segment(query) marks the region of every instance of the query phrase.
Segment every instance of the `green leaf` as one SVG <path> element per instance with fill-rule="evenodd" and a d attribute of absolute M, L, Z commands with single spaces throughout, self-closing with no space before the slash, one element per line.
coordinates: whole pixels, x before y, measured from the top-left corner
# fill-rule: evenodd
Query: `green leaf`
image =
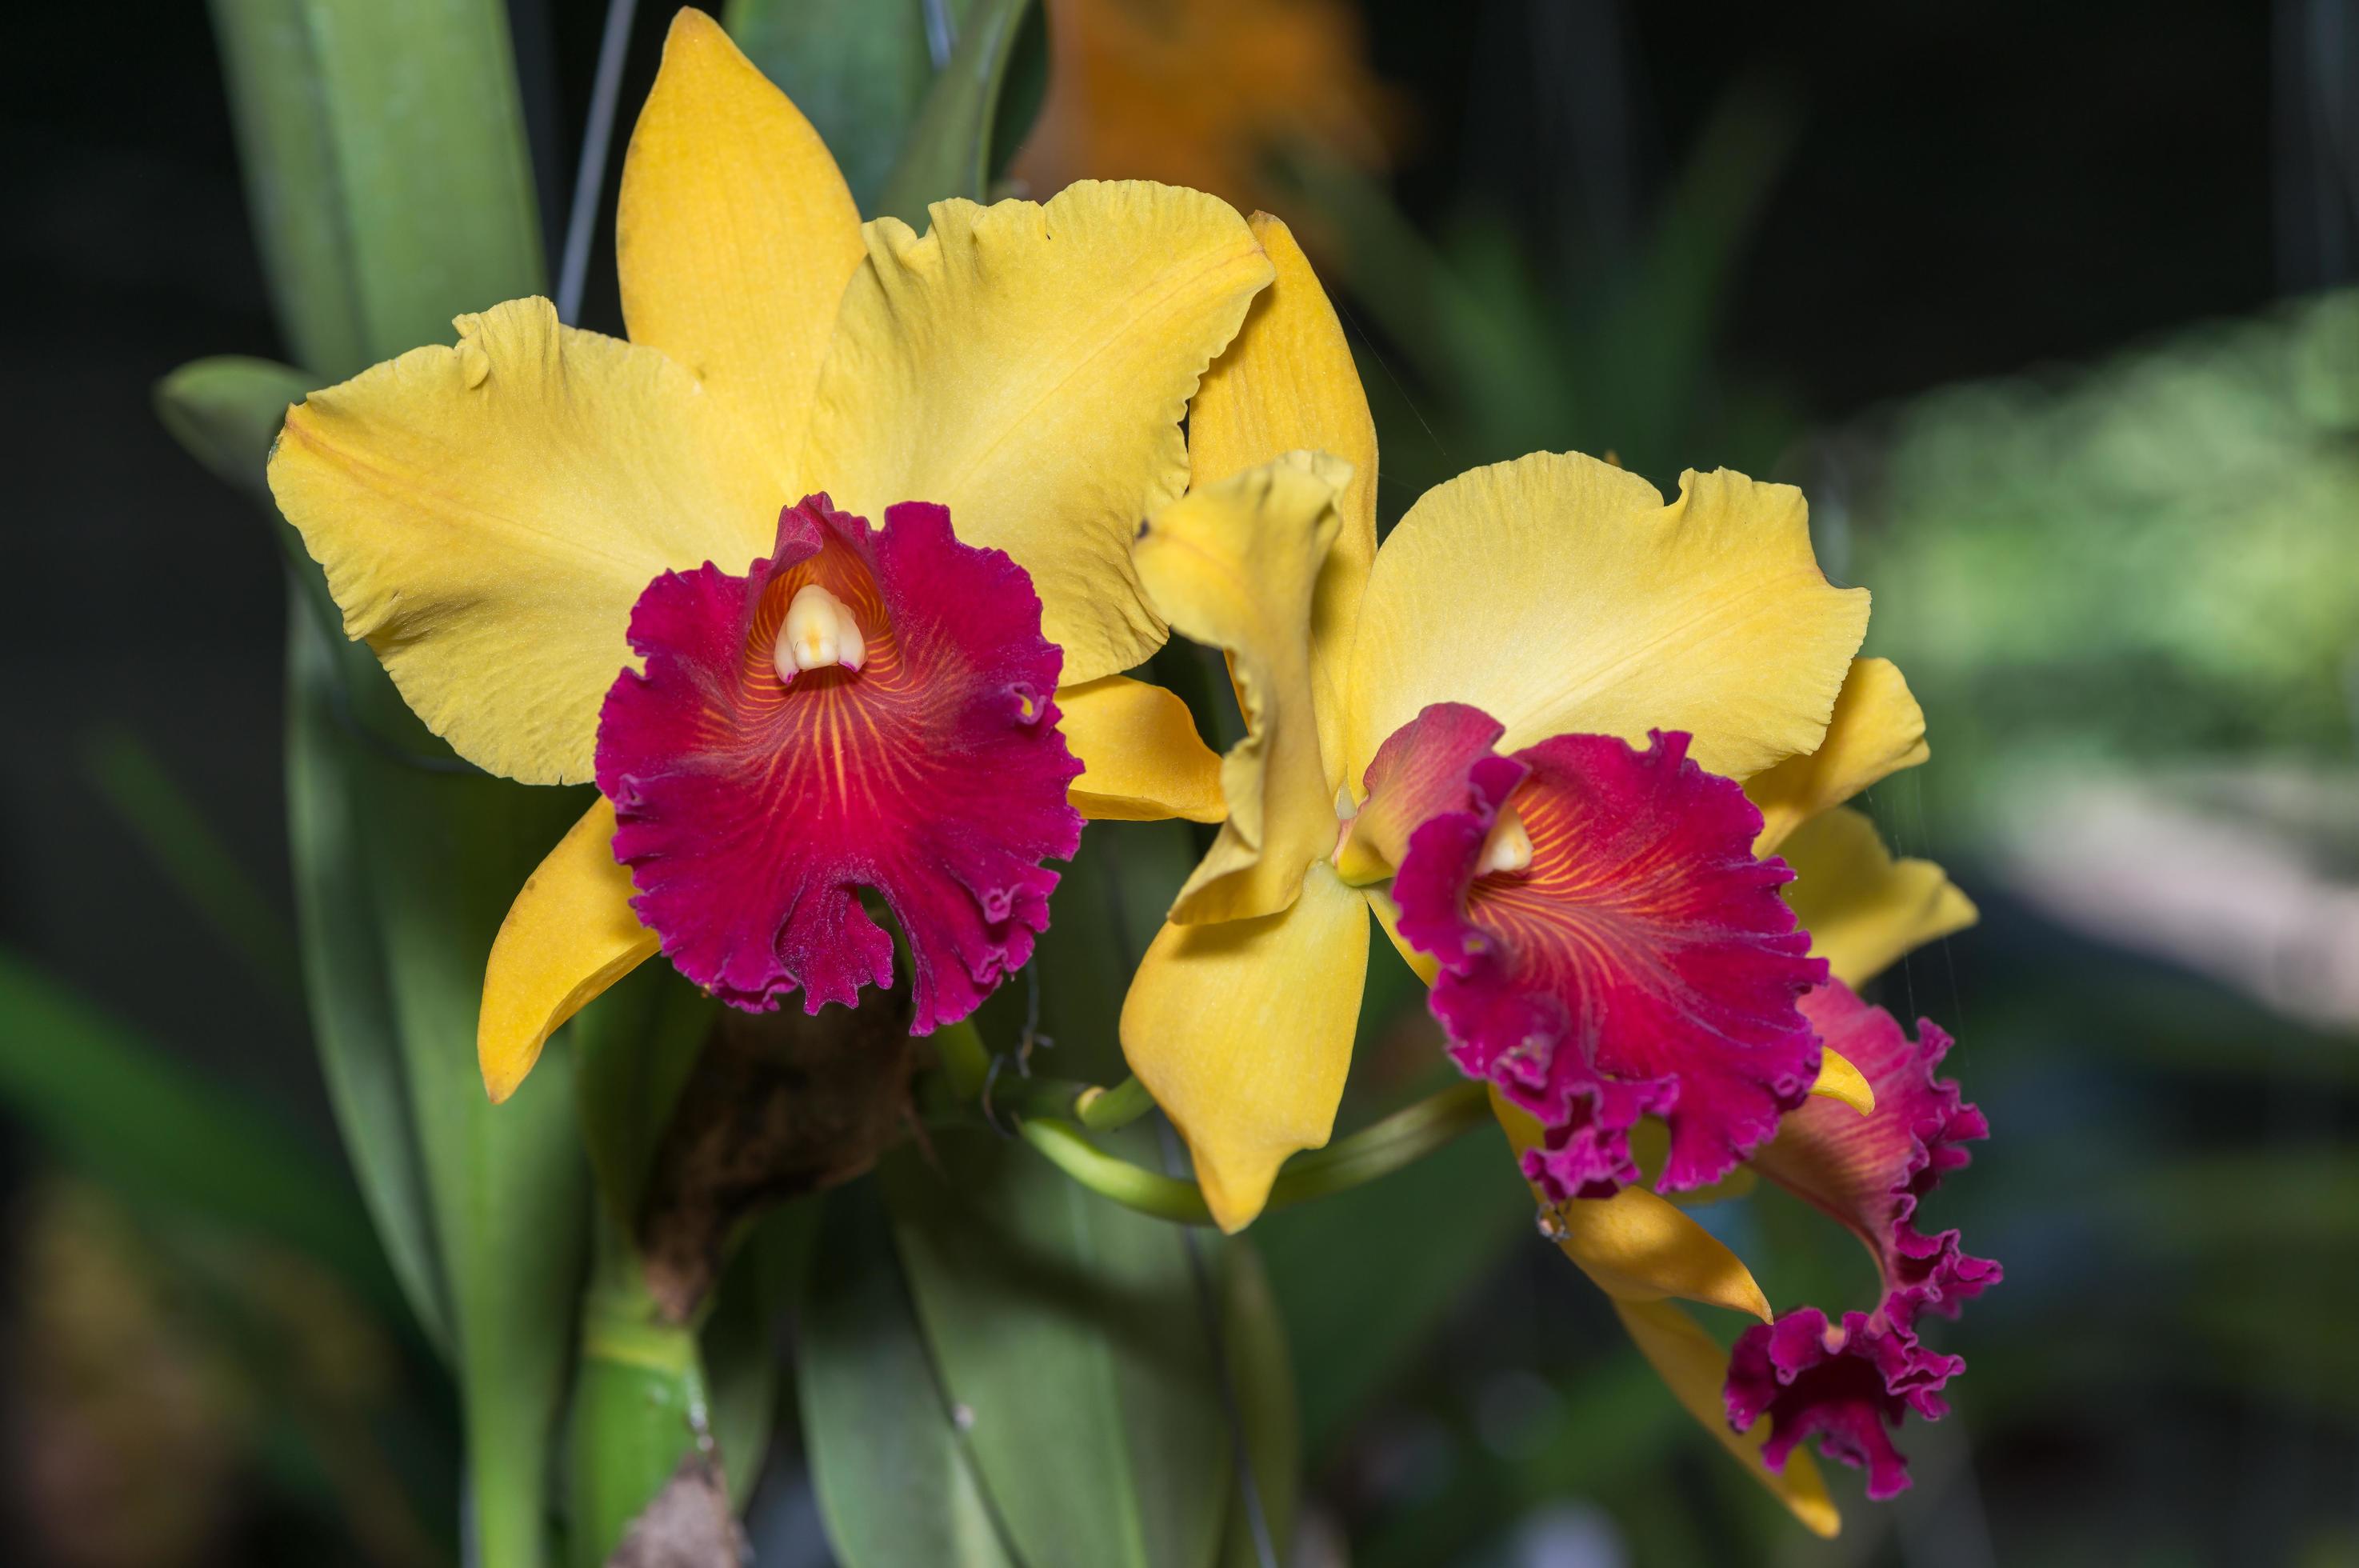
<path fill-rule="evenodd" d="M 831 1546 L 845 1568 L 892 1568 L 920 1563 L 950 1568 L 1017 1568 L 981 1490 L 973 1463 L 919 1330 L 873 1178 L 838 1190 L 826 1198 L 811 1264 L 803 1276 L 798 1309 L 798 1390 L 813 1483 Z M 1095 1500 L 1075 1497 L 1076 1508 L 1093 1508 Z"/>
<path fill-rule="evenodd" d="M 119 725 L 107 724 L 90 734 L 83 746 L 84 771 L 116 815 L 157 863 L 179 894 L 254 974 L 291 1007 L 299 1007 L 302 993 L 299 960 L 289 922 L 140 737 Z"/>
<path fill-rule="evenodd" d="M 876 197 L 927 98 L 935 75 L 926 32 L 925 0 L 731 0 L 723 16 L 726 29 L 741 49 L 797 105 L 826 141 L 863 213 L 874 212 Z M 963 5 L 953 3 L 945 7 L 955 22 Z"/>
<path fill-rule="evenodd" d="M 700 1338 L 711 1396 L 710 1430 L 725 1469 L 733 1507 L 742 1511 L 762 1473 L 770 1440 L 777 1421 L 783 1355 L 777 1327 L 809 1265 L 823 1203 L 815 1196 L 776 1208 L 759 1220 L 721 1280 Z"/>
<path fill-rule="evenodd" d="M 243 356 L 215 356 L 191 362 L 169 373 L 156 386 L 155 399 L 159 420 L 180 445 L 223 482 L 269 505 L 264 468 L 289 406 L 303 399 L 317 383 L 307 374 L 277 362 Z"/>
<path fill-rule="evenodd" d="M 1220 1557 L 1224 1568 L 1256 1568 L 1265 1561 L 1260 1543 L 1266 1540 L 1276 1561 L 1286 1560 L 1299 1506 L 1302 1460 L 1300 1415 L 1283 1319 L 1257 1249 L 1248 1237 L 1239 1237 L 1221 1247 L 1223 1335 L 1242 1434 L 1262 1517 L 1257 1532 L 1242 1487 L 1231 1505 Z"/>
<path fill-rule="evenodd" d="M 290 612 L 287 757 L 290 847 L 307 989 L 312 999 L 313 1034 L 332 1109 L 381 1244 L 419 1324 L 448 1359 L 452 1356 L 449 1302 L 397 1030 L 365 878 L 365 821 L 348 779 L 353 745 L 349 707 L 338 702 L 336 651 L 299 607 Z"/>
<path fill-rule="evenodd" d="M 948 1132 L 934 1140 L 939 1169 L 908 1150 L 884 1163 L 884 1188 L 918 1315 L 950 1399 L 973 1414 L 966 1438 L 987 1492 L 1022 1561 L 1033 1568 L 1203 1568 L 1214 1556 L 1231 1490 L 1231 1450 L 1218 1392 L 1222 1383 L 1186 1229 L 1131 1213 L 1075 1185 L 1026 1148 L 984 1133 Z M 1153 1131 L 1136 1127 L 1108 1141 L 1128 1143 L 1132 1158 L 1154 1158 Z"/>
<path fill-rule="evenodd" d="M 166 376 L 156 387 L 155 400 L 159 420 L 184 448 L 217 477 L 258 502 L 268 517 L 296 587 L 322 627 L 340 633 L 342 617 L 297 531 L 278 517 L 266 483 L 266 465 L 289 406 L 304 397 L 315 382 L 310 375 L 274 362 L 232 355 L 193 361 Z"/>
<path fill-rule="evenodd" d="M 584 1009 L 572 1025 L 583 1136 L 596 1184 L 612 1223 L 625 1236 L 635 1232 L 658 1149 L 682 1091 L 694 1070 L 720 1005 L 688 983 L 669 962 L 644 964 Z"/>
<path fill-rule="evenodd" d="M 331 648 L 306 616 L 291 618 L 289 775 L 295 869 L 317 1031 L 341 1123 L 392 1249 L 428 1245 L 438 1260 L 445 1336 L 460 1380 L 481 1562 L 488 1568 L 525 1568 L 547 1561 L 543 1503 L 581 1274 L 588 1181 L 576 1134 L 571 1052 L 553 1050 L 508 1104 L 489 1104 L 474 1058 L 474 1029 L 484 958 L 511 896 L 585 803 L 585 791 L 519 787 L 465 768 L 409 717 L 370 653 L 349 646 Z"/>
<path fill-rule="evenodd" d="M 919 225 L 930 202 L 957 196 L 982 201 L 988 194 L 996 122 L 1003 85 L 1031 0 L 973 0 L 959 29 L 958 42 L 950 61 L 935 79 L 877 200 L 877 212 Z"/>
<path fill-rule="evenodd" d="M 198 1076 L 15 954 L 0 951 L 0 1101 L 60 1156 L 128 1197 L 269 1238 L 334 1271 L 365 1298 L 393 1311 L 398 1297 L 383 1259 L 370 1242 L 357 1195 L 326 1154 L 309 1144 L 291 1126 Z"/>
<path fill-rule="evenodd" d="M 301 364 L 334 380 L 415 345 L 448 340 L 451 316 L 538 291 L 545 286 L 540 231 L 514 68 L 506 7 L 494 0 L 214 0 L 212 6 L 239 138 L 248 198 L 282 326 Z"/>
<path fill-rule="evenodd" d="M 1267 1214 L 1254 1227 L 1288 1326 L 1300 1388 L 1308 1451 L 1317 1464 L 1372 1399 L 1433 1333 L 1448 1310 L 1516 1239 L 1532 1237 L 1532 1203 L 1503 1140 L 1479 1129 L 1399 1172 L 1312 1203 Z M 1398 1266 L 1403 1257 L 1417 1258 L 1414 1269 Z"/>

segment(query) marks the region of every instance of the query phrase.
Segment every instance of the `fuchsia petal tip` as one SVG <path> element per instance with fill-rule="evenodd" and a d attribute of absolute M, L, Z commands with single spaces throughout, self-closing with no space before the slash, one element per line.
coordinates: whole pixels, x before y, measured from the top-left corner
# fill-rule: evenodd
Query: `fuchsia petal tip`
<path fill-rule="evenodd" d="M 1790 1114 L 1776 1140 L 1753 1159 L 1755 1168 L 1853 1228 L 1877 1261 L 1884 1294 L 1874 1312 L 1848 1312 L 1835 1327 L 1818 1308 L 1802 1308 L 1743 1334 L 1734 1349 L 1725 1396 L 1731 1423 L 1741 1432 L 1766 1415 L 1773 1427 L 1763 1458 L 1775 1468 L 1802 1438 L 1817 1435 L 1824 1454 L 1866 1471 L 1870 1497 L 1884 1498 L 1908 1486 L 1906 1464 L 1887 1434 L 1911 1410 L 1930 1420 L 1947 1413 L 1940 1392 L 1965 1363 L 1924 1346 L 1915 1330 L 1925 1311 L 1954 1318 L 1962 1304 L 2004 1279 L 1997 1263 L 1964 1253 L 1954 1228 L 1928 1236 L 1914 1223 L 1920 1200 L 1972 1158 L 1962 1144 L 1987 1137 L 1988 1122 L 1936 1068 L 1953 1042 L 1943 1030 L 1925 1020 L 1912 1041 L 1897 1020 L 1835 981 L 1807 996 L 1802 1007 L 1827 1043 L 1860 1069 L 1875 1092 L 1875 1109 L 1865 1117 L 1833 1101 L 1816 1100 Z"/>
<path fill-rule="evenodd" d="M 616 856 L 633 871 L 635 909 L 683 975 L 734 1006 L 762 1012 L 800 988 L 808 1012 L 892 981 L 894 942 L 861 904 L 871 889 L 890 911 L 910 947 L 916 1033 L 966 1017 L 1002 979 L 1027 961 L 1059 877 L 1039 863 L 1073 855 L 1082 825 L 1065 791 L 1082 767 L 1064 744 L 1053 699 L 1062 655 L 1040 635 L 1040 604 L 1026 573 L 1003 552 L 958 543 L 946 508 L 912 503 L 888 508 L 882 529 L 834 509 L 821 494 L 781 512 L 774 555 L 734 576 L 712 564 L 657 578 L 635 607 L 628 635 L 646 670 L 621 673 L 603 704 L 596 757 L 597 784 L 617 808 Z M 803 669 L 784 681 L 772 661 L 778 631 L 798 592 L 816 583 L 856 618 L 866 647 L 857 668 Z"/>

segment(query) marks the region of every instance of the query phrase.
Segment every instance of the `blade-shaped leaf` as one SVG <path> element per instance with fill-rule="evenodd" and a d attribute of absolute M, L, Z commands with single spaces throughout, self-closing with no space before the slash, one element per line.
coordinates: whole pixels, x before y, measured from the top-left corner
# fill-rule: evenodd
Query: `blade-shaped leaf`
<path fill-rule="evenodd" d="M 960 27 L 956 49 L 935 80 L 877 198 L 876 211 L 920 225 L 929 202 L 955 196 L 983 201 L 988 191 L 1001 90 L 1031 0 L 973 0 Z"/>
<path fill-rule="evenodd" d="M 235 118 L 249 201 L 282 326 L 301 364 L 332 380 L 419 343 L 448 341 L 450 317 L 544 288 L 539 224 L 505 6 L 495 0 L 213 0 L 212 11 Z"/>
<path fill-rule="evenodd" d="M 292 617 L 289 785 L 298 891 L 322 1059 L 357 1166 L 380 1172 L 370 1195 L 389 1233 L 430 1229 L 464 1411 L 481 1559 L 490 1568 L 546 1561 L 543 1508 L 557 1408 L 567 1374 L 589 1186 L 576 1133 L 571 1052 L 551 1051 L 516 1097 L 495 1107 L 484 1094 L 473 1045 L 483 965 L 507 900 L 584 804 L 582 790 L 532 789 L 465 770 L 411 719 L 365 649 L 318 647 L 324 635 L 300 614 Z"/>
<path fill-rule="evenodd" d="M 815 1196 L 776 1209 L 759 1220 L 723 1278 L 700 1337 L 711 1398 L 711 1432 L 725 1469 L 733 1506 L 742 1511 L 762 1471 L 779 1411 L 780 1377 L 786 1352 L 778 1338 L 781 1319 L 808 1268 L 823 1202 Z"/>
<path fill-rule="evenodd" d="M 1451 1302 L 1489 1269 L 1515 1238 L 1532 1236 L 1532 1203 L 1503 1140 L 1479 1129 L 1400 1171 L 1364 1186 L 1263 1217 L 1254 1228 L 1287 1324 L 1301 1392 L 1306 1447 L 1315 1464 L 1438 1325 Z"/>
<path fill-rule="evenodd" d="M 1223 1337 L 1254 1490 L 1250 1499 L 1240 1485 L 1228 1514 L 1221 1558 L 1223 1568 L 1256 1568 L 1266 1561 L 1286 1561 L 1299 1504 L 1302 1457 L 1300 1416 L 1283 1320 L 1257 1248 L 1249 1237 L 1239 1237 L 1221 1247 L 1220 1270 L 1223 1281 Z M 1253 1519 L 1256 1502 L 1261 1519 Z"/>
<path fill-rule="evenodd" d="M 368 1300 L 397 1312 L 394 1282 L 366 1233 L 358 1198 L 328 1153 L 310 1146 L 291 1126 L 202 1078 L 16 955 L 0 952 L 0 1102 L 59 1155 L 129 1197 L 267 1237 L 334 1271 Z"/>
<path fill-rule="evenodd" d="M 1213 1560 L 1230 1493 L 1232 1453 L 1220 1401 L 1220 1375 L 1183 1230 L 1128 1211 L 1079 1187 L 1026 1148 L 984 1133 L 946 1133 L 934 1141 L 940 1167 L 908 1150 L 885 1163 L 884 1186 L 919 1321 L 951 1399 L 973 1415 L 966 1436 L 986 1489 L 1022 1560 L 1034 1568 L 1201 1568 Z M 1154 1159 L 1153 1132 L 1134 1128 L 1126 1153 Z"/>
<path fill-rule="evenodd" d="M 874 212 L 875 198 L 925 101 L 935 74 L 928 38 L 925 0 L 732 0 L 724 14 L 725 27 L 738 46 L 794 102 L 826 141 L 863 213 Z M 954 27 L 961 22 L 965 0 L 947 0 L 943 12 Z"/>
<path fill-rule="evenodd" d="M 820 1510 L 834 1553 L 846 1568 L 895 1568 L 918 1563 L 949 1568 L 1016 1568 L 981 1490 L 973 1463 L 919 1330 L 872 1177 L 834 1192 L 825 1201 L 812 1257 L 799 1294 L 797 1374 L 802 1421 Z"/>

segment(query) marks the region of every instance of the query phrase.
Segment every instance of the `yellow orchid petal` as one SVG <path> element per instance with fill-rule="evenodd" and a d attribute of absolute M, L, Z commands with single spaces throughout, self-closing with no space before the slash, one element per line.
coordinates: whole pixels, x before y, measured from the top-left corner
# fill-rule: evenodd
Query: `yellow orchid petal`
<path fill-rule="evenodd" d="M 673 16 L 657 78 L 630 141 L 618 196 L 616 256 L 624 312 L 632 342 L 658 349 L 696 375 L 743 424 L 748 436 L 784 457 L 798 451 L 842 296 L 864 254 L 859 214 L 843 179 L 817 131 L 704 12 L 684 8 Z M 799 500 L 800 491 L 783 485 L 774 506 Z"/>
<path fill-rule="evenodd" d="M 599 995 L 658 951 L 658 936 L 639 923 L 628 902 L 633 887 L 629 870 L 616 861 L 610 847 L 616 825 L 614 807 L 602 797 L 552 849 L 519 891 L 495 938 L 487 965 L 478 1029 L 478 1062 L 490 1099 L 505 1102 L 528 1073 L 551 1034 Z"/>
<path fill-rule="evenodd" d="M 1179 425 L 1204 368 L 1235 334 L 1253 296 L 1271 279 L 1271 266 L 1244 220 L 1217 199 L 1176 188 L 1125 182 L 1076 185 L 1047 202 L 937 202 L 924 238 L 896 219 L 877 219 L 864 229 L 869 257 L 847 288 L 820 383 L 800 473 L 846 509 L 875 518 L 891 503 L 917 499 L 947 505 L 962 541 L 1005 550 L 1030 572 L 1044 606 L 1044 633 L 1065 649 L 1064 679 L 1079 683 L 1135 667 L 1165 640 L 1164 624 L 1141 599 L 1128 548 L 1138 523 L 1182 494 L 1189 468 Z"/>
<path fill-rule="evenodd" d="M 1873 1086 L 1858 1068 L 1831 1048 L 1822 1048 L 1822 1068 L 1809 1093 L 1837 1100 L 1864 1116 L 1873 1113 L 1875 1102 Z"/>
<path fill-rule="evenodd" d="M 1818 746 L 1869 612 L 1865 591 L 1832 588 L 1814 562 L 1801 494 L 1724 471 L 1683 475 L 1681 495 L 1669 506 L 1645 479 L 1585 456 L 1540 453 L 1463 474 L 1423 495 L 1386 541 L 1371 574 L 1352 665 L 1349 747 L 1355 777 L 1387 736 L 1431 702 L 1452 701 L 1479 706 L 1506 726 L 1500 749 L 1511 751 L 1559 733 L 1602 733 L 1641 743 L 1649 729 L 1690 731 L 1692 757 L 1704 768 L 1741 779 Z"/>
<path fill-rule="evenodd" d="M 1555 1239 L 1563 1253 L 1611 1297 L 1644 1302 L 1673 1297 L 1730 1308 L 1767 1322 L 1773 1317 L 1767 1300 L 1740 1258 L 1671 1202 L 1644 1188 L 1627 1185 L 1608 1199 L 1578 1199 L 1552 1206 L 1536 1187 L 1534 1197 L 1563 1227 Z M 1542 1135 L 1537 1119 L 1505 1099 L 1495 1087 L 1490 1094 L 1491 1105 L 1516 1159 L 1538 1145 Z"/>
<path fill-rule="evenodd" d="M 1200 738 L 1186 703 L 1167 689 L 1119 675 L 1060 689 L 1056 693 L 1064 739 L 1086 769 L 1069 788 L 1072 805 L 1093 820 L 1154 821 L 1173 817 L 1214 823 L 1224 817 L 1220 759 Z"/>
<path fill-rule="evenodd" d="M 1346 472 L 1340 459 L 1301 452 L 1191 492 L 1140 528 L 1134 551 L 1140 579 L 1158 609 L 1189 637 L 1226 649 L 1247 732 L 1221 764 L 1228 821 L 1173 904 L 1170 919 L 1184 924 L 1245 919 L 1275 913 L 1292 902 L 1305 866 L 1332 854 L 1339 828 L 1321 756 L 1308 635 L 1317 581 L 1339 526 L 1334 502 Z"/>
<path fill-rule="evenodd" d="M 1979 911 L 1936 863 L 1919 859 L 1895 859 L 1883 844 L 1871 820 L 1851 808 L 1836 808 L 1807 822 L 1785 843 L 1781 852 L 1798 874 L 1785 893 L 1799 924 L 1811 932 L 1813 954 L 1828 959 L 1833 976 L 1856 988 L 1913 949 L 1974 924 Z"/>
<path fill-rule="evenodd" d="M 1745 791 L 1764 814 L 1764 826 L 1755 844 L 1755 855 L 1767 857 L 1803 822 L 1850 799 L 1887 776 L 1928 760 L 1924 716 L 1897 666 L 1883 659 L 1855 659 L 1837 699 L 1824 738 L 1813 752 L 1791 757 L 1748 780 Z"/>
<path fill-rule="evenodd" d="M 1401 937 L 1398 931 L 1399 909 L 1387 887 L 1365 886 L 1359 887 L 1383 931 L 1403 961 L 1419 980 L 1430 987 L 1438 975 L 1438 963 L 1432 956 L 1418 951 Z"/>
<path fill-rule="evenodd" d="M 1365 902 L 1322 865 L 1312 866 L 1292 908 L 1269 917 L 1210 925 L 1165 925 L 1147 952 L 1125 1001 L 1119 1029 L 1127 1062 L 1187 1140 L 1209 1209 L 1223 1229 L 1234 1233 L 1259 1214 L 1281 1162 L 1298 1149 L 1321 1147 L 1330 1137 L 1351 1058 L 1369 949 Z"/>
<path fill-rule="evenodd" d="M 1257 212 L 1249 221 L 1276 270 L 1275 281 L 1255 301 L 1236 339 L 1206 374 L 1190 411 L 1189 440 L 1191 486 L 1201 488 L 1297 450 L 1326 452 L 1350 463 L 1353 474 L 1336 500 L 1341 527 L 1318 581 L 1311 624 L 1313 681 L 1329 797 L 1344 782 L 1343 695 L 1361 600 L 1376 550 L 1375 504 L 1377 453 L 1375 423 L 1340 321 L 1306 257 L 1283 222 Z"/>
<path fill-rule="evenodd" d="M 414 711 L 471 762 L 527 783 L 581 782 L 590 779 L 599 707 L 629 655 L 625 635 L 630 609 L 654 576 L 711 560 L 735 572 L 771 550 L 782 491 L 775 476 L 739 448 L 692 376 L 658 352 L 560 325 L 549 301 L 534 298 L 458 319 L 458 345 L 417 349 L 291 408 L 267 471 L 277 503 L 323 567 L 350 637 L 368 639 Z"/>
<path fill-rule="evenodd" d="M 1723 1396 L 1729 1356 L 1683 1309 L 1667 1301 L 1648 1302 L 1614 1299 L 1614 1306 L 1636 1345 L 1679 1401 L 1697 1421 L 1771 1491 L 1806 1529 L 1829 1539 L 1839 1533 L 1841 1519 L 1810 1453 L 1799 1447 L 1788 1454 L 1783 1471 L 1772 1472 L 1761 1460 L 1760 1452 L 1773 1431 L 1765 1420 L 1742 1435 L 1730 1428 Z"/>

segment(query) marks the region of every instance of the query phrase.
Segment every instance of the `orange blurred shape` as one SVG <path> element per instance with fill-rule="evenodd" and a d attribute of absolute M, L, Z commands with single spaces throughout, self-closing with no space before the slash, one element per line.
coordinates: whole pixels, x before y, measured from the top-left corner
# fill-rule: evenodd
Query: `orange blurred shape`
<path fill-rule="evenodd" d="M 1375 79 L 1367 63 L 1360 15 L 1350 0 L 1047 0 L 1050 50 L 1049 83 L 1038 120 L 1010 171 L 1038 200 L 1079 179 L 1146 179 L 1207 191 L 1248 212 L 1264 205 L 1266 159 L 1274 147 L 1303 142 L 1364 168 L 1380 169 L 1398 138 L 1407 112 L 1397 95 Z"/>

